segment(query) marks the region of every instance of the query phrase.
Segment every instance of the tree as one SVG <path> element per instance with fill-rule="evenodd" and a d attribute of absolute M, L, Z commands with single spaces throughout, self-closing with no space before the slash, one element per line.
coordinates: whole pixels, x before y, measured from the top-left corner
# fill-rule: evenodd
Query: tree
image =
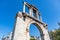
<path fill-rule="evenodd" d="M 37 40 L 35 38 L 31 37 L 30 40 Z"/>
<path fill-rule="evenodd" d="M 37 40 L 35 39 L 29 39 L 32 40 Z"/>
<path fill-rule="evenodd" d="M 34 36 L 30 36 L 30 40 L 36 40 Z"/>
<path fill-rule="evenodd" d="M 60 30 L 58 29 L 53 32 L 53 31 L 50 32 L 50 36 L 52 40 L 60 40 Z"/>

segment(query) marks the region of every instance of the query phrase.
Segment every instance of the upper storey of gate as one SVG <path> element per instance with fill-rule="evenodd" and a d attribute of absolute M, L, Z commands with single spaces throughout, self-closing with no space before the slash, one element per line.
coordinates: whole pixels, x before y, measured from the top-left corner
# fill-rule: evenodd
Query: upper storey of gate
<path fill-rule="evenodd" d="M 25 2 L 24 1 L 23 12 L 24 13 L 25 13 L 39 20 L 41 20 L 41 16 L 40 13 L 39 13 L 37 8 L 36 7 Z"/>
<path fill-rule="evenodd" d="M 41 16 L 37 8 L 36 7 L 25 2 L 24 1 L 23 12 L 19 12 L 18 15 L 20 18 L 23 18 L 24 22 L 26 18 L 29 18 L 36 22 L 43 24 L 46 28 L 47 24 L 45 24 L 42 20 Z"/>

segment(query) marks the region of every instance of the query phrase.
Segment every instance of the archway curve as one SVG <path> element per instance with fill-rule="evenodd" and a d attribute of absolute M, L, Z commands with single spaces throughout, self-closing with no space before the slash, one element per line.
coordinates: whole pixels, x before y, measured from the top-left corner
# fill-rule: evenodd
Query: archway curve
<path fill-rule="evenodd" d="M 37 22 L 34 21 L 30 21 L 27 26 L 28 30 L 29 29 L 31 24 L 34 24 L 36 27 L 37 25 L 37 27 L 39 31 L 43 31 L 43 28 L 42 30 L 43 24 L 42 26 L 41 28 L 41 24 Z"/>
<path fill-rule="evenodd" d="M 26 24 L 26 29 L 28 29 L 26 31 L 27 32 L 27 35 L 29 39 L 28 40 L 30 39 L 29 30 L 31 24 L 35 24 L 39 30 L 40 32 L 40 35 L 42 40 L 50 40 L 50 38 L 49 38 L 48 30 L 44 27 L 44 24 L 42 24 L 38 22 L 31 19 L 30 20 L 26 20 L 25 23 Z M 27 31 L 28 30 L 28 31 Z"/>
<path fill-rule="evenodd" d="M 30 29 L 30 25 L 33 24 L 36 26 L 39 31 L 40 34 L 38 35 L 42 38 L 41 39 L 45 38 L 42 36 L 44 36 L 43 33 L 43 28 L 42 30 L 43 25 L 39 23 L 34 21 L 30 21 L 27 26 L 28 31 Z M 41 25 L 42 25 L 42 26 L 41 27 Z M 29 34 L 29 36 L 30 36 L 30 35 Z"/>
<path fill-rule="evenodd" d="M 33 24 L 38 28 L 39 32 L 42 31 L 41 27 L 36 23 L 31 23 L 29 26 L 30 29 L 30 25 Z"/>
<path fill-rule="evenodd" d="M 32 36 L 37 38 L 41 38 L 41 30 L 37 24 L 33 23 L 29 26 L 29 32 L 30 38 Z"/>

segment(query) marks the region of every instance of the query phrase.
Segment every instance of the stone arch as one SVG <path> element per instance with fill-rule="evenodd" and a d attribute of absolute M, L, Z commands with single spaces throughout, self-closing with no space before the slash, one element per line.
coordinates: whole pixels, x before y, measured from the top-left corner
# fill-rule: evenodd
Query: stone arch
<path fill-rule="evenodd" d="M 29 37 L 29 26 L 34 23 L 35 25 L 37 25 L 40 31 L 41 31 L 41 38 L 42 40 L 50 40 L 50 38 L 49 38 L 48 30 L 45 28 L 46 25 L 45 25 L 45 23 L 38 21 L 36 19 L 33 19 L 33 18 L 29 17 L 28 16 L 25 18 L 25 20 L 23 20 L 23 17 L 21 13 L 19 13 L 19 15 L 17 15 L 16 26 L 15 25 L 14 36 L 13 36 L 13 40 L 18 40 L 21 39 L 21 40 L 30 40 L 30 37 Z M 21 15 L 21 16 L 20 16 Z M 22 17 L 21 17 L 22 16 Z"/>
<path fill-rule="evenodd" d="M 40 33 L 41 39 L 41 40 L 45 40 L 44 39 L 43 31 L 44 29 L 43 25 L 33 20 L 34 21 L 29 21 L 26 27 L 28 30 L 29 30 L 31 24 L 34 24 L 38 29 Z M 28 32 L 28 37 L 29 35 L 29 31 Z M 30 38 L 29 37 L 29 39 L 30 39 Z"/>
<path fill-rule="evenodd" d="M 42 33 L 42 28 L 38 25 L 40 24 L 34 23 L 29 24 L 32 25 L 30 24 L 36 25 L 34 26 L 38 29 L 40 38 L 42 39 L 42 35 L 41 37 Z M 30 25 L 29 28 L 30 29 Z M 31 30 L 29 30 L 29 31 L 30 31 Z M 38 32 L 37 31 L 37 33 L 38 33 Z M 30 34 L 30 33 L 29 32 L 29 34 Z"/>
<path fill-rule="evenodd" d="M 40 31 L 42 30 L 38 27 L 40 26 L 38 26 L 34 23 L 32 23 L 29 27 L 29 33 L 30 37 L 35 37 L 35 40 L 37 38 L 41 38 Z"/>
<path fill-rule="evenodd" d="M 14 33 L 13 33 L 13 38 L 12 38 L 13 40 L 30 40 L 30 37 L 29 37 L 29 27 L 31 24 L 35 24 L 39 30 L 41 34 L 41 38 L 42 40 L 50 40 L 50 38 L 49 38 L 48 30 L 46 29 L 46 24 L 42 22 L 43 21 L 38 19 L 38 16 L 40 16 L 39 12 L 38 11 L 37 8 L 25 2 L 24 2 L 23 12 L 18 12 L 17 16 L 16 17 L 17 20 L 16 20 L 16 24 L 14 29 L 14 31 L 13 31 Z M 29 10 L 30 11 L 30 14 L 28 14 L 25 12 L 25 6 L 27 6 L 28 8 L 31 8 Z M 35 12 L 35 14 L 34 14 L 35 16 L 32 16 L 33 13 L 32 12 Z M 35 17 L 36 16 L 36 17 Z"/>

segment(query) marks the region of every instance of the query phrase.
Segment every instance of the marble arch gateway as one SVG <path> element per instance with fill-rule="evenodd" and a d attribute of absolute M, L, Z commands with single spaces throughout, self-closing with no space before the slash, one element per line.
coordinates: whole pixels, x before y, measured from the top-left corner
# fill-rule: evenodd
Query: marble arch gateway
<path fill-rule="evenodd" d="M 23 12 L 20 12 L 20 10 L 16 16 L 16 20 L 14 29 L 12 33 L 12 37 L 11 38 L 10 36 L 11 40 L 30 40 L 29 30 L 29 26 L 32 24 L 35 24 L 39 30 L 41 36 L 41 40 L 50 40 L 49 34 L 47 28 L 47 24 L 46 24 L 41 20 L 41 16 L 37 8 L 36 7 L 25 2 L 24 3 L 23 8 Z M 26 12 L 26 6 L 28 9 L 29 13 Z"/>

